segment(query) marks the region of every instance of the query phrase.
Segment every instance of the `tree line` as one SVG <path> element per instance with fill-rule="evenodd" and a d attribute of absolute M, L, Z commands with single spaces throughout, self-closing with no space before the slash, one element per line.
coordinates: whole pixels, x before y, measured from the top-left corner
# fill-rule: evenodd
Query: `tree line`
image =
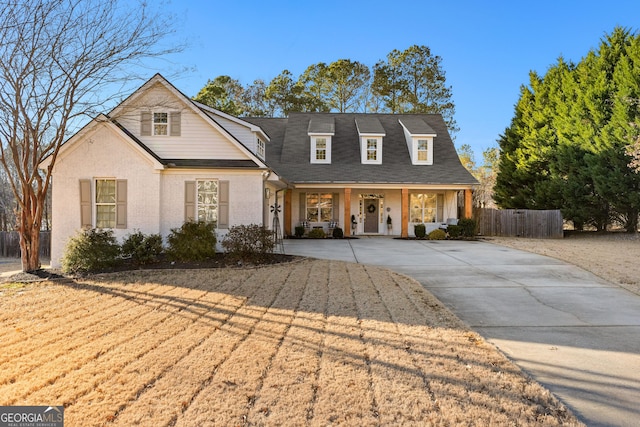
<path fill-rule="evenodd" d="M 286 69 L 269 82 L 259 79 L 246 85 L 228 75 L 221 75 L 208 82 L 193 99 L 234 116 L 273 117 L 286 117 L 291 112 L 351 112 L 372 113 L 376 112 L 399 113 L 438 113 L 442 115 L 452 135 L 459 130 L 454 117 L 455 111 L 451 87 L 447 85 L 441 57 L 432 54 L 428 47 L 415 45 L 403 51 L 395 50 L 371 67 L 360 62 L 347 59 L 340 59 L 328 64 L 322 62 L 308 66 L 302 74 L 297 77 Z"/>
<path fill-rule="evenodd" d="M 589 226 L 603 231 L 612 224 L 621 224 L 630 232 L 637 232 L 640 209 L 640 176 L 637 172 L 640 156 L 640 36 L 617 26 L 613 31 L 602 38 L 597 49 L 593 49 L 577 63 L 566 62 L 561 56 L 543 76 L 531 71 L 528 86 L 522 86 L 510 125 L 499 138 L 500 158 L 494 193 L 495 202 L 502 208 L 561 209 L 564 218 L 573 222 L 576 230 Z"/>

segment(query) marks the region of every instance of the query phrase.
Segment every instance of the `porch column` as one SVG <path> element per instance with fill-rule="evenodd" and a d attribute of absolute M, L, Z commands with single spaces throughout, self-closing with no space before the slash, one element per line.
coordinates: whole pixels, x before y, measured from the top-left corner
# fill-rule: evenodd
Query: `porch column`
<path fill-rule="evenodd" d="M 284 211 L 283 215 L 284 223 L 284 237 L 293 235 L 291 231 L 292 215 L 292 189 L 287 189 L 284 193 Z"/>
<path fill-rule="evenodd" d="M 464 196 L 464 217 L 469 219 L 472 218 L 473 213 L 472 212 L 472 190 L 470 189 L 465 189 Z"/>
<path fill-rule="evenodd" d="M 344 188 L 344 222 L 343 226 L 345 235 L 351 236 L 352 232 L 351 227 L 351 215 L 350 211 L 351 199 L 351 188 Z"/>
<path fill-rule="evenodd" d="M 409 209 L 409 196 L 407 188 L 402 188 L 401 191 L 401 237 L 405 238 L 408 237 Z"/>

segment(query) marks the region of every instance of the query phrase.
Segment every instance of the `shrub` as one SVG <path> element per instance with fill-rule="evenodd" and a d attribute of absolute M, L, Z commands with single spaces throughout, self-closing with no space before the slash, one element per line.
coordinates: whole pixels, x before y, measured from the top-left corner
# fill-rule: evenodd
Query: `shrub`
<path fill-rule="evenodd" d="M 163 246 L 162 237 L 158 234 L 145 235 L 140 230 L 126 236 L 121 248 L 123 257 L 129 257 L 138 264 L 146 264 L 155 260 L 163 252 Z"/>
<path fill-rule="evenodd" d="M 304 235 L 305 229 L 303 226 L 296 226 L 294 231 L 295 237 L 300 238 Z"/>
<path fill-rule="evenodd" d="M 449 238 L 454 239 L 455 239 L 459 238 L 462 234 L 462 230 L 460 226 L 456 225 L 448 225 L 447 230 L 447 232 L 449 236 Z"/>
<path fill-rule="evenodd" d="M 169 258 L 178 261 L 200 261 L 214 256 L 216 252 L 216 240 L 215 227 L 214 223 L 204 222 L 194 222 L 190 221 L 185 223 L 179 228 L 172 229 L 167 239 L 168 245 L 166 252 Z"/>
<path fill-rule="evenodd" d="M 264 227 L 259 225 L 252 224 L 250 225 L 233 226 L 222 242 L 223 247 L 230 257 L 239 261 L 254 263 L 266 260 L 273 251 L 275 244 L 273 231 L 269 230 Z"/>
<path fill-rule="evenodd" d="M 112 230 L 89 229 L 81 231 L 71 238 L 66 245 L 61 262 L 63 271 L 72 274 L 80 274 L 98 270 L 110 267 L 116 264 L 119 258 L 120 252 L 120 248 L 114 235 Z"/>
<path fill-rule="evenodd" d="M 444 230 L 440 229 L 437 229 L 433 230 L 429 233 L 428 238 L 430 240 L 444 240 L 446 237 L 446 233 Z"/>
<path fill-rule="evenodd" d="M 473 219 L 467 218 L 463 218 L 458 221 L 458 225 L 461 229 L 461 235 L 466 238 L 472 238 L 476 236 L 477 222 Z"/>
<path fill-rule="evenodd" d="M 339 227 L 335 227 L 332 232 L 332 237 L 336 239 L 342 239 L 344 236 L 343 230 Z"/>
<path fill-rule="evenodd" d="M 414 233 L 417 238 L 424 238 L 426 235 L 426 226 L 423 224 L 416 224 L 414 227 Z"/>
<path fill-rule="evenodd" d="M 313 229 L 309 231 L 308 237 L 314 239 L 323 239 L 327 236 L 322 228 L 313 228 Z"/>

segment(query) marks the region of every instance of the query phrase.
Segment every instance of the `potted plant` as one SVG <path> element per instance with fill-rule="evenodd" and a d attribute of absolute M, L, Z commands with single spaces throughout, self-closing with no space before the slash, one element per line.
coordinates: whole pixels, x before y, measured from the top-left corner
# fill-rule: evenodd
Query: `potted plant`
<path fill-rule="evenodd" d="M 386 224 L 387 222 L 387 229 L 390 230 L 392 229 L 392 219 L 389 214 L 387 217 Z"/>

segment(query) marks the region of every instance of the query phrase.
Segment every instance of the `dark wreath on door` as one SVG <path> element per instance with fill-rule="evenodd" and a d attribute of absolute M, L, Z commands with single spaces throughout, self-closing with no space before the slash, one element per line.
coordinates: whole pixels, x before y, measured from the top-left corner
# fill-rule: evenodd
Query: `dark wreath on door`
<path fill-rule="evenodd" d="M 379 211 L 378 213 L 379 199 L 364 199 L 365 212 L 364 231 L 366 233 L 378 233 L 378 221 Z"/>

